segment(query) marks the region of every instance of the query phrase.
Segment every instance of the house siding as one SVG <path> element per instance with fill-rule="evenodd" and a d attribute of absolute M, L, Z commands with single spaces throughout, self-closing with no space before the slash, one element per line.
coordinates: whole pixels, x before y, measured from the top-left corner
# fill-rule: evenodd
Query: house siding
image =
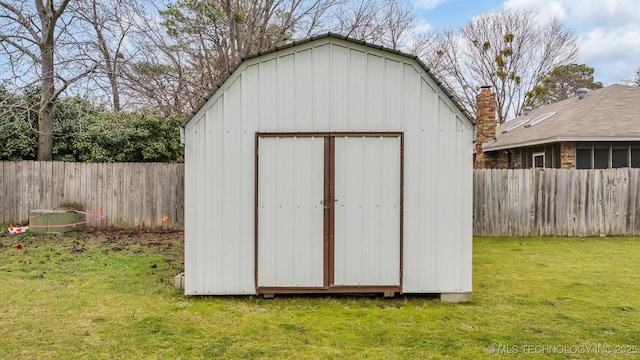
<path fill-rule="evenodd" d="M 576 169 L 576 143 L 572 142 L 561 143 L 561 169 Z"/>

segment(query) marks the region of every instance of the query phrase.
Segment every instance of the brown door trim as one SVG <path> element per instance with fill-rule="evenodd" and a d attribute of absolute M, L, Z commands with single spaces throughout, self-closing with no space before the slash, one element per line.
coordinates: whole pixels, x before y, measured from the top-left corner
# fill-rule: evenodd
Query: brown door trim
<path fill-rule="evenodd" d="M 400 194 L 399 225 L 400 229 L 399 230 L 400 234 L 399 255 L 400 266 L 399 281 L 401 287 L 403 283 L 403 247 L 404 225 L 403 221 L 404 215 L 404 138 L 401 134 L 400 139 Z"/>
<path fill-rule="evenodd" d="M 335 137 L 331 136 L 328 136 L 329 142 L 329 158 L 324 161 L 328 165 L 329 175 L 329 205 L 328 203 L 329 211 L 328 217 L 329 227 L 329 265 L 327 270 L 329 278 L 329 287 L 334 287 L 335 253 L 335 176 Z"/>
<path fill-rule="evenodd" d="M 331 293 L 336 294 L 359 293 L 385 293 L 389 292 L 394 293 L 402 293 L 401 286 L 334 286 L 325 289 L 321 288 L 307 287 L 260 287 L 256 289 L 256 294 L 312 294 Z"/>
<path fill-rule="evenodd" d="M 255 272 L 254 280 L 254 284 L 257 290 L 258 284 L 258 251 L 259 247 L 258 240 L 258 214 L 259 210 L 258 203 L 259 168 L 259 140 L 260 136 L 259 133 L 256 133 L 255 138 L 255 159 L 254 182 L 254 274 Z"/>
<path fill-rule="evenodd" d="M 254 223 L 254 250 L 255 286 L 257 294 L 292 293 L 290 294 L 315 293 L 398 292 L 402 293 L 403 263 L 403 215 L 404 187 L 404 132 L 284 132 L 280 133 L 272 132 L 257 132 L 255 138 L 255 181 L 254 200 L 255 204 Z M 323 288 L 309 287 L 258 287 L 258 255 L 259 247 L 258 230 L 259 152 L 259 139 L 262 137 L 324 137 L 324 156 L 323 205 L 324 209 L 323 216 Z M 399 211 L 400 221 L 399 247 L 400 253 L 399 286 L 334 286 L 335 248 L 334 244 L 335 224 L 335 137 L 369 137 L 399 137 L 400 143 L 400 207 Z"/>
<path fill-rule="evenodd" d="M 323 237 L 324 241 L 323 252 L 323 259 L 324 269 L 323 267 L 324 285 L 325 289 L 329 288 L 332 280 L 330 275 L 331 263 L 331 259 L 330 252 L 332 248 L 331 237 L 333 233 L 331 225 L 332 212 L 333 214 L 331 187 L 332 184 L 330 162 L 327 160 L 332 157 L 331 150 L 331 138 L 325 135 L 324 140 L 324 155 L 323 159 L 324 169 L 324 180 L 323 184 L 324 188 L 323 197 L 323 230 L 324 232 Z"/>
<path fill-rule="evenodd" d="M 369 137 L 402 137 L 404 133 L 402 132 L 257 132 L 256 135 L 258 137 L 322 137 L 326 136 L 345 137 L 362 137 L 360 136 Z"/>

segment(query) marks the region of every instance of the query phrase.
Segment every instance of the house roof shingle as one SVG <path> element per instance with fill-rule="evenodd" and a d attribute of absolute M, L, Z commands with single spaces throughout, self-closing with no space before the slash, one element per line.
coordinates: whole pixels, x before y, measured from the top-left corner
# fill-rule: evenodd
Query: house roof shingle
<path fill-rule="evenodd" d="M 498 126 L 496 130 L 496 141 L 484 147 L 483 152 L 566 141 L 640 141 L 640 87 L 633 87 L 615 84 L 601 89 L 590 91 L 584 99 L 580 100 L 577 96 L 534 109 L 528 116 L 519 116 Z M 537 117 L 544 114 L 556 112 L 556 114 L 537 124 L 527 127 Z M 520 120 L 531 120 L 503 134 L 503 132 Z"/>

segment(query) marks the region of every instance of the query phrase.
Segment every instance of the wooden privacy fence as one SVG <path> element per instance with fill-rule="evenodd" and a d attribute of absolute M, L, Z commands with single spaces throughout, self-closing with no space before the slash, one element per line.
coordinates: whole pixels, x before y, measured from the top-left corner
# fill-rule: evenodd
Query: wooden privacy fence
<path fill-rule="evenodd" d="M 492 236 L 531 236 L 544 235 L 577 236 L 640 235 L 640 169 L 618 169 L 590 170 L 534 169 L 502 170 L 474 170 L 473 211 L 474 234 Z"/>
<path fill-rule="evenodd" d="M 640 169 L 624 169 L 598 170 L 525 169 L 511 170 L 473 170 L 473 214 L 474 234 L 488 236 L 528 236 L 547 235 L 570 236 L 640 235 Z M 69 204 L 79 204 L 85 211 L 107 216 L 105 221 L 92 223 L 94 227 L 169 229 L 184 229 L 184 165 L 156 163 L 90 163 L 21 161 L 23 162 L 0 162 L 0 224 L 28 224 L 29 209 L 57 208 Z"/>
<path fill-rule="evenodd" d="M 70 204 L 78 204 L 87 212 L 100 214 L 106 216 L 106 220 L 92 223 L 88 226 L 123 228 L 182 229 L 184 222 L 184 164 L 144 163 L 91 163 L 23 161 L 21 162 L 0 162 L 0 224 L 27 224 L 30 209 L 40 209 L 57 208 Z"/>

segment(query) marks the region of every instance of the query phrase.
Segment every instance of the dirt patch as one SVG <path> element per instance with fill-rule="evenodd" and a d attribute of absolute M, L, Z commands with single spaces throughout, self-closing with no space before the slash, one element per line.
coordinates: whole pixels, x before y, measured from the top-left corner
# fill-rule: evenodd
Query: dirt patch
<path fill-rule="evenodd" d="M 160 254 L 166 257 L 168 261 L 180 264 L 184 263 L 184 233 L 180 231 L 123 230 L 89 228 L 79 232 L 72 232 L 58 235 L 44 234 L 35 234 L 28 232 L 23 234 L 11 235 L 6 232 L 0 233 L 0 248 L 7 247 L 15 247 L 19 244 L 23 247 L 38 246 L 44 237 L 51 237 L 66 240 L 73 239 L 66 245 L 71 254 L 78 255 L 92 248 L 98 248 L 105 253 L 125 251 L 137 254 L 147 251 Z"/>
<path fill-rule="evenodd" d="M 184 262 L 184 233 L 180 231 L 161 231 L 139 230 L 115 230 L 93 229 L 85 232 L 93 241 L 97 241 L 105 251 L 128 251 L 136 254 L 141 253 L 147 250 L 163 255 L 175 262 L 180 263 Z"/>

